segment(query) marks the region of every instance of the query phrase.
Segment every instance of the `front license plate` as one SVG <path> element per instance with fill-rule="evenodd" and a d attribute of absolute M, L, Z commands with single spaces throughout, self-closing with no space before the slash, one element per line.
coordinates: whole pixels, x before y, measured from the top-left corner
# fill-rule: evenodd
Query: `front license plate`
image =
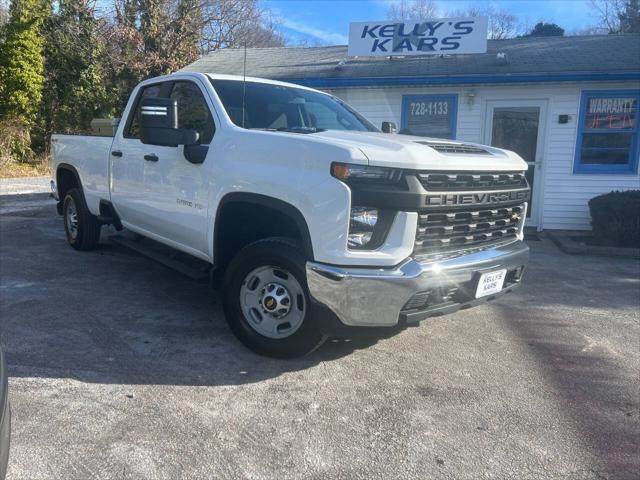
<path fill-rule="evenodd" d="M 507 270 L 505 269 L 485 273 L 481 275 L 479 281 L 476 293 L 476 298 L 478 298 L 500 292 L 502 290 Z"/>

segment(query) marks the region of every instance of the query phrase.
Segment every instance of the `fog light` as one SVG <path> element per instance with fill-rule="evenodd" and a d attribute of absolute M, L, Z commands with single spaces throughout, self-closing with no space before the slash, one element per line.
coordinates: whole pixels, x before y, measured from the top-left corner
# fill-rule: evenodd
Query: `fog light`
<path fill-rule="evenodd" d="M 378 221 L 378 210 L 376 209 L 364 207 L 353 207 L 351 211 L 348 241 L 348 247 L 354 249 L 365 248 L 371 241 L 373 234 L 374 228 Z"/>

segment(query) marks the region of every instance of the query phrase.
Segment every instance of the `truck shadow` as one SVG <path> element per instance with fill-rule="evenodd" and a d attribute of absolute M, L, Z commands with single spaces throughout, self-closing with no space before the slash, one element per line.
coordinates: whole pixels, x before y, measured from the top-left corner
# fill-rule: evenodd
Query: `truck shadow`
<path fill-rule="evenodd" d="M 105 232 L 100 250 L 92 252 L 76 252 L 66 244 L 60 219 L 51 211 L 47 217 L 34 212 L 18 212 L 3 217 L 0 232 L 0 250 L 2 265 L 0 280 L 0 342 L 6 354 L 11 376 L 70 378 L 85 382 L 131 384 L 210 385 L 232 385 L 257 382 L 291 372 L 310 368 L 319 363 L 334 360 L 376 343 L 378 337 L 366 337 L 349 340 L 330 341 L 308 356 L 293 360 L 278 360 L 258 356 L 241 345 L 230 332 L 220 306 L 220 294 L 205 284 L 195 282 L 163 266 L 105 240 L 110 231 Z"/>
<path fill-rule="evenodd" d="M 555 395 L 554 400 L 564 414 L 581 434 L 581 438 L 591 449 L 599 463 L 591 468 L 596 478 L 637 478 L 640 467 L 638 452 L 640 448 L 640 392 L 638 384 L 638 365 L 624 348 L 638 344 L 637 320 L 631 319 L 631 313 L 640 310 L 640 262 L 607 258 L 570 256 L 560 252 L 553 247 L 541 247 L 535 250 L 536 256 L 529 269 L 526 289 L 520 293 L 518 302 L 496 302 L 492 307 L 504 328 L 510 330 L 530 354 L 536 370 L 546 381 Z M 558 313 L 567 311 L 580 306 L 579 315 L 564 316 Z M 552 288 L 544 283 L 552 281 Z"/>
<path fill-rule="evenodd" d="M 584 338 L 571 332 L 572 328 L 547 319 L 544 315 L 531 314 L 524 319 L 518 309 L 499 305 L 502 314 L 513 320 L 508 321 L 509 326 L 522 342 L 526 344 L 536 364 L 536 370 L 553 386 L 552 391 L 560 393 L 555 402 L 564 414 L 580 433 L 582 441 L 592 450 L 598 464 L 591 466 L 592 472 L 599 478 L 636 478 L 640 467 L 638 457 L 640 434 L 638 426 L 638 413 L 640 409 L 637 372 L 627 370 L 607 352 L 606 347 L 585 343 Z"/>

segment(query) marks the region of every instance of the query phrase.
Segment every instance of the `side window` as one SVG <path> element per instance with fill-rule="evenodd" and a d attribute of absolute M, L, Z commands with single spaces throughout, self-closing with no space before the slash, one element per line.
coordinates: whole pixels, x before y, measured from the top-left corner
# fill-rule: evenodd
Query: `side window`
<path fill-rule="evenodd" d="M 206 145 L 212 141 L 215 130 L 215 126 L 209 109 L 200 89 L 195 83 L 188 81 L 176 81 L 173 86 L 170 96 L 171 99 L 177 100 L 178 106 L 178 128 L 190 129 L 198 131 L 200 135 L 200 143 Z"/>
<path fill-rule="evenodd" d="M 138 97 L 133 113 L 133 115 L 130 119 L 124 135 L 127 138 L 139 138 L 140 134 L 139 127 L 139 118 L 141 105 L 143 98 L 156 98 L 160 96 L 162 84 L 155 84 L 144 87 Z"/>
<path fill-rule="evenodd" d="M 457 112 L 458 96 L 454 94 L 436 95 L 402 95 L 401 130 L 397 133 L 447 139 L 456 139 Z"/>
<path fill-rule="evenodd" d="M 640 126 L 638 120 L 640 109 L 640 90 L 612 90 L 610 91 L 588 91 L 582 93 L 574 167 L 574 173 L 597 174 L 613 174 L 636 173 L 638 169 L 638 161 L 640 154 Z"/>

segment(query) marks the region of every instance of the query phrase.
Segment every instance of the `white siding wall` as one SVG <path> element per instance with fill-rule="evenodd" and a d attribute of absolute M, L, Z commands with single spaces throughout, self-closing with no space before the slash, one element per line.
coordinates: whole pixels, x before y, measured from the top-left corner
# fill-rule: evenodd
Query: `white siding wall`
<path fill-rule="evenodd" d="M 409 94 L 438 94 L 449 93 L 458 94 L 457 139 L 472 142 L 487 143 L 490 133 L 486 131 L 487 101 L 545 100 L 547 105 L 544 123 L 544 148 L 542 154 L 543 165 L 536 173 L 536 181 L 541 182 L 537 204 L 539 208 L 539 228 L 554 229 L 590 229 L 590 218 L 587 201 L 596 195 L 614 190 L 640 189 L 640 179 L 638 175 L 573 174 L 573 167 L 581 92 L 585 90 L 640 89 L 640 82 L 621 83 L 591 83 L 546 85 L 537 84 L 509 86 L 423 87 L 400 87 L 331 89 L 333 93 L 346 101 L 378 126 L 384 121 L 393 121 L 400 127 L 402 96 Z M 572 116 L 568 124 L 558 124 L 558 117 L 561 113 Z M 471 90 L 475 95 L 473 105 L 468 104 L 467 95 Z"/>

